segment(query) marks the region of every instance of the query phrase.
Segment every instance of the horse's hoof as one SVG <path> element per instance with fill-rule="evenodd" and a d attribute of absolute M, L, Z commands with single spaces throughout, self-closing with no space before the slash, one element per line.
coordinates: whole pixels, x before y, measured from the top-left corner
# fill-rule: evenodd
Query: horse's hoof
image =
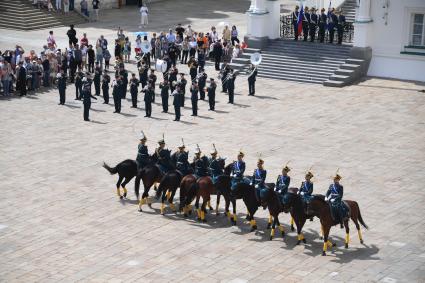
<path fill-rule="evenodd" d="M 291 231 L 293 232 L 295 229 L 293 225 L 291 225 Z"/>
<path fill-rule="evenodd" d="M 141 208 L 137 211 L 142 212 L 142 209 Z"/>
<path fill-rule="evenodd" d="M 200 221 L 201 221 L 201 218 L 198 217 L 197 220 Z"/>
<path fill-rule="evenodd" d="M 217 211 L 216 216 L 220 216 L 220 213 L 218 212 Z"/>
<path fill-rule="evenodd" d="M 189 209 L 189 215 L 193 214 L 192 213 L 191 209 L 190 211 Z"/>
<path fill-rule="evenodd" d="M 184 214 L 184 217 L 187 218 L 189 216 L 186 214 Z"/>
<path fill-rule="evenodd" d="M 246 219 L 247 220 L 249 220 L 249 216 L 247 214 Z"/>
<path fill-rule="evenodd" d="M 123 196 L 125 199 L 127 197 L 127 193 L 124 193 Z"/>
<path fill-rule="evenodd" d="M 253 231 L 257 230 L 257 226 L 252 226 L 251 231 L 251 232 L 255 232 Z"/>
<path fill-rule="evenodd" d="M 300 245 L 301 241 L 299 239 L 296 244 L 296 245 Z"/>
<path fill-rule="evenodd" d="M 270 241 L 273 240 L 273 236 L 270 236 Z"/>
<path fill-rule="evenodd" d="M 364 241 L 362 240 L 359 241 L 361 242 L 359 243 L 364 244 Z"/>
<path fill-rule="evenodd" d="M 268 223 L 267 227 L 266 228 L 267 230 L 271 228 L 271 223 Z"/>
<path fill-rule="evenodd" d="M 123 196 L 120 196 L 120 199 L 123 199 Z"/>
<path fill-rule="evenodd" d="M 305 245 L 306 243 L 306 239 L 304 239 L 302 240 Z"/>
<path fill-rule="evenodd" d="M 321 236 L 318 238 L 321 240 L 323 240 L 323 237 Z"/>
<path fill-rule="evenodd" d="M 209 210 L 211 211 L 215 210 L 211 207 L 209 207 Z"/>
<path fill-rule="evenodd" d="M 151 205 L 149 202 L 148 207 L 152 209 L 152 203 Z"/>
<path fill-rule="evenodd" d="M 207 223 L 207 220 L 205 219 L 202 220 L 203 223 Z"/>
<path fill-rule="evenodd" d="M 326 256 L 326 252 L 324 251 L 322 251 L 322 256 Z"/>
<path fill-rule="evenodd" d="M 233 226 L 236 226 L 237 224 L 237 222 L 233 220 L 232 223 Z"/>
<path fill-rule="evenodd" d="M 348 249 L 348 244 L 346 242 L 345 247 L 345 249 Z"/>
<path fill-rule="evenodd" d="M 284 237 L 285 237 L 285 232 L 281 232 L 281 236 Z"/>

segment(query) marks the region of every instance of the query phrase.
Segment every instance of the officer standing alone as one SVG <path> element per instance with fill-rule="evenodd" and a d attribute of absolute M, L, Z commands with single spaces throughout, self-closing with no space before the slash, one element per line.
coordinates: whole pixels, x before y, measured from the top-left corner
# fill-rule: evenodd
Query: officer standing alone
<path fill-rule="evenodd" d="M 215 83 L 213 78 L 210 78 L 210 85 L 207 89 L 209 105 L 209 110 L 211 111 L 215 111 L 215 97 L 216 87 L 217 87 L 216 83 Z"/>
<path fill-rule="evenodd" d="M 97 98 L 91 94 L 91 81 L 90 76 L 88 73 L 87 75 L 83 80 L 83 88 L 82 95 L 84 108 L 84 112 L 83 117 L 84 117 L 84 121 L 90 121 L 89 117 L 89 113 L 91 105 L 91 98 L 95 98 L 93 99 L 97 100 Z"/>
<path fill-rule="evenodd" d="M 258 73 L 257 69 L 255 65 L 251 64 L 250 69 L 250 73 L 248 77 L 249 93 L 250 96 L 254 96 L 255 92 L 255 87 L 256 77 Z"/>
<path fill-rule="evenodd" d="M 173 102 L 175 113 L 175 117 L 174 121 L 180 121 L 181 112 L 180 114 L 181 100 L 182 100 L 181 98 L 182 94 L 179 86 L 177 86 L 177 87 L 174 91 L 172 95 L 173 95 Z"/>
<path fill-rule="evenodd" d="M 139 81 L 134 73 L 132 73 L 132 77 L 130 81 L 130 91 L 132 102 L 132 108 L 137 108 L 137 101 L 138 91 Z"/>
<path fill-rule="evenodd" d="M 62 69 L 61 72 L 57 75 L 58 81 L 58 87 L 60 99 L 60 101 L 58 105 L 63 105 L 65 104 L 66 92 L 66 84 L 67 78 Z"/>

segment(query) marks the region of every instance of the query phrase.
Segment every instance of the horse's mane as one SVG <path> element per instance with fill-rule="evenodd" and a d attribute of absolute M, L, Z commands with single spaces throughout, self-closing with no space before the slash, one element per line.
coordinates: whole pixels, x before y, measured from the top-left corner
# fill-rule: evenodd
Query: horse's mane
<path fill-rule="evenodd" d="M 288 193 L 295 194 L 297 194 L 298 190 L 298 188 L 294 187 L 289 187 L 288 189 Z"/>
<path fill-rule="evenodd" d="M 312 196 L 315 197 L 313 198 L 325 204 L 327 204 L 325 200 L 325 196 L 321 194 L 316 194 Z"/>

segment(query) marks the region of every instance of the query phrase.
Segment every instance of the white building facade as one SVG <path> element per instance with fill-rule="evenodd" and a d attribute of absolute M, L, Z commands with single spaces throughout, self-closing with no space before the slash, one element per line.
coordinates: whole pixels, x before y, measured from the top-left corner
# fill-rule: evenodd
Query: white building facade
<path fill-rule="evenodd" d="M 366 75 L 407 80 L 425 81 L 425 0 L 357 0 L 356 17 L 354 25 L 354 50 L 359 54 L 363 48 L 369 59 L 371 49 L 371 61 Z M 260 38 L 264 43 L 264 38 L 276 39 L 276 32 L 267 35 L 270 26 L 276 26 L 276 19 L 273 15 L 276 10 L 270 10 L 271 6 L 276 9 L 272 0 L 252 0 L 250 9 L 247 13 L 248 27 L 248 33 L 247 38 Z M 330 0 L 309 0 L 302 3 L 319 8 L 328 8 Z M 345 0 L 332 0 L 332 7 L 338 7 L 343 4 Z"/>

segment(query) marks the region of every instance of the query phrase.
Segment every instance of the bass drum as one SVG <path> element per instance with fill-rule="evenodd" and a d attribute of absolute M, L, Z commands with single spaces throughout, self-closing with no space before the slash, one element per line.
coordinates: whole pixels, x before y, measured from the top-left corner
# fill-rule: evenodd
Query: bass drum
<path fill-rule="evenodd" d="M 155 70 L 159 72 L 164 73 L 167 71 L 167 62 L 163 60 L 157 60 L 155 66 Z"/>

